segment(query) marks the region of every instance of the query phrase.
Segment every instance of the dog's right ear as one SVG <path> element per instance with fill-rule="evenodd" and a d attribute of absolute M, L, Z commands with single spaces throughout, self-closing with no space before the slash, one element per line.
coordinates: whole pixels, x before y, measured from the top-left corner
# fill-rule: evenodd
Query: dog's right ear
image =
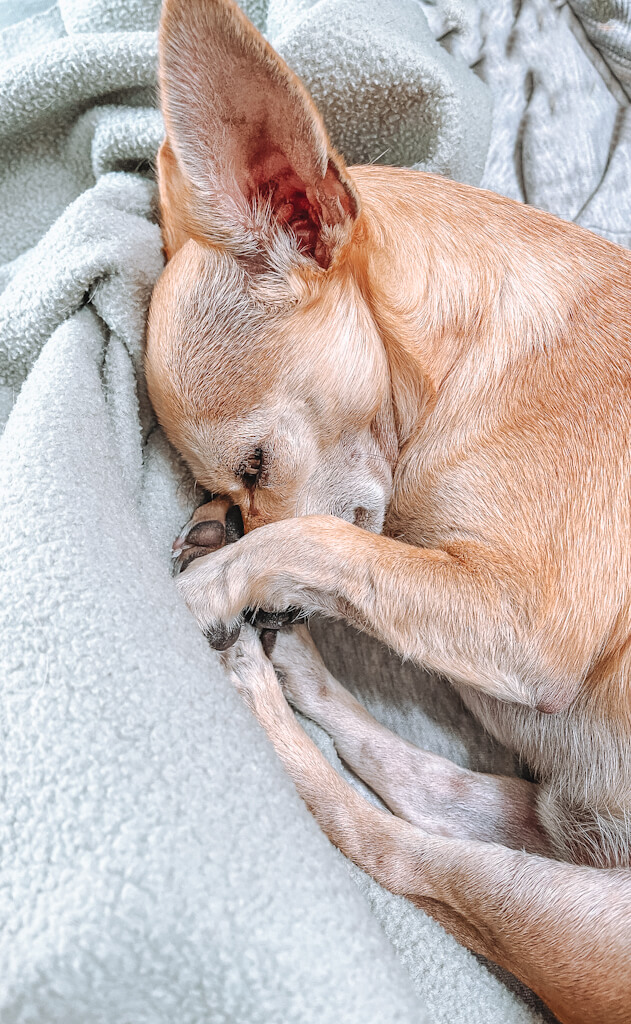
<path fill-rule="evenodd" d="M 222 246 L 258 265 L 280 231 L 307 257 L 323 268 L 329 266 L 336 248 L 346 239 L 359 212 L 359 198 L 341 158 L 332 149 L 322 120 L 302 83 L 255 29 L 232 0 L 165 0 L 160 27 L 160 87 L 167 137 L 158 157 L 163 224 L 168 257 L 189 238 Z"/>

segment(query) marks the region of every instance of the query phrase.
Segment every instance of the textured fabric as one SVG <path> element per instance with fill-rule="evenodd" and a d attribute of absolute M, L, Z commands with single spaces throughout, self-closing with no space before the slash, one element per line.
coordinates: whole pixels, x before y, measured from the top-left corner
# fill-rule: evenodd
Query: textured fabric
<path fill-rule="evenodd" d="M 578 223 L 622 245 L 631 246 L 631 112 L 629 107 L 631 56 L 631 8 L 629 4 L 595 0 L 567 4 L 545 0 L 527 0 L 514 18 L 509 4 L 490 4 L 481 22 L 485 40 L 480 73 L 493 90 L 494 112 L 490 149 L 482 185 Z"/>
<path fill-rule="evenodd" d="M 502 1024 L 541 1021 L 546 1015 L 523 991 L 479 962 L 412 905 L 381 890 L 332 848 L 301 804 L 262 732 L 238 699 L 176 594 L 170 576 L 170 544 L 195 502 L 192 482 L 157 427 L 144 393 L 141 359 L 146 307 L 162 262 L 151 167 L 163 130 L 154 95 L 158 0 L 61 0 L 58 6 L 0 35 L 0 409 L 0 530 L 1 793 L 0 818 L 0 1020 L 5 1024 L 206 1022 L 240 1024 L 432 1022 Z M 423 2 L 391 0 L 244 0 L 244 8 L 312 88 L 333 138 L 348 159 L 404 163 L 435 170 L 539 204 L 624 242 L 629 236 L 627 93 L 629 18 L 622 6 L 575 2 L 571 7 L 525 0 L 515 20 L 510 0 Z M 432 679 L 338 624 L 318 623 L 313 628 L 333 671 L 385 722 L 415 742 L 477 769 L 513 771 L 513 759 L 485 736 L 444 681 Z M 342 773 L 328 737 L 305 723 Z"/>
<path fill-rule="evenodd" d="M 452 57 L 434 38 L 418 0 L 396 0 L 396 4 L 370 0 L 321 0 L 313 4 L 297 3 L 293 0 L 270 0 L 266 35 L 291 66 L 297 68 L 329 127 L 334 145 L 343 153 L 348 163 L 381 162 L 419 167 L 475 184 L 479 183 L 486 156 L 490 124 L 490 95 L 464 61 Z"/>

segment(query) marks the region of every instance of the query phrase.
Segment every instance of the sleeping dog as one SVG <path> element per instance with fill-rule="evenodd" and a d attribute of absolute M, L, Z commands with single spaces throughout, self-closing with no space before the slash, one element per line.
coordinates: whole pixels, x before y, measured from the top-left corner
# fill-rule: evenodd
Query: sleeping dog
<path fill-rule="evenodd" d="M 175 546 L 184 568 L 176 585 L 202 628 L 221 649 L 236 684 L 261 722 L 304 799 L 333 843 L 387 888 L 423 906 L 466 945 L 509 969 L 541 996 L 564 1023 L 631 1020 L 631 256 L 627 251 L 545 213 L 435 176 L 382 166 L 345 167 L 302 84 L 230 0 L 165 0 L 160 33 L 160 80 L 166 135 L 158 165 L 167 265 L 151 300 L 146 362 L 149 390 L 158 418 L 201 486 L 221 498 L 199 509 Z M 381 727 L 326 670 L 304 625 L 282 630 L 265 649 L 243 611 L 281 612 L 290 608 L 344 618 L 402 655 L 449 678 L 487 729 L 528 763 L 534 781 L 475 774 L 416 748 Z M 334 772 L 297 723 L 286 699 L 330 732 L 341 756 L 393 812 L 374 808 Z M 239 506 L 246 536 L 223 546 Z"/>

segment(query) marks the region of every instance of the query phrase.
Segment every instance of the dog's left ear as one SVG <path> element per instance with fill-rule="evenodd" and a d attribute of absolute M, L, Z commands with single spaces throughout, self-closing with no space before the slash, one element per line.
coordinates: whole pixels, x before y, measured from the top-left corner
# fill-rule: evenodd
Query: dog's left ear
<path fill-rule="evenodd" d="M 164 233 L 169 257 L 188 238 L 225 247 L 257 264 L 272 236 L 280 230 L 293 235 L 301 252 L 324 269 L 330 264 L 337 247 L 346 239 L 359 212 L 359 198 L 341 158 L 333 151 L 319 113 L 301 82 L 255 29 L 232 0 L 165 0 L 160 29 L 160 87 L 167 137 L 158 158 Z"/>

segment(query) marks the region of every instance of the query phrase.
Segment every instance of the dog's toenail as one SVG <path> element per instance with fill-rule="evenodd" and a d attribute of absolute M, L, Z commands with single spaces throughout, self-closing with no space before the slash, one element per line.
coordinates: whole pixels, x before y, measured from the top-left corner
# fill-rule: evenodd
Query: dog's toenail
<path fill-rule="evenodd" d="M 264 652 L 267 657 L 270 658 L 272 652 L 275 644 L 278 630 L 267 629 L 267 630 L 263 629 L 260 634 L 260 641 Z"/>
<path fill-rule="evenodd" d="M 208 549 L 204 547 L 192 547 L 187 549 L 181 557 L 177 564 L 177 568 L 180 573 L 184 572 L 187 567 L 196 559 L 204 556 L 209 553 Z"/>
<path fill-rule="evenodd" d="M 240 633 L 240 622 L 230 628 L 222 624 L 211 628 L 204 629 L 204 634 L 213 648 L 220 651 L 226 650 L 232 646 L 238 638 Z"/>

